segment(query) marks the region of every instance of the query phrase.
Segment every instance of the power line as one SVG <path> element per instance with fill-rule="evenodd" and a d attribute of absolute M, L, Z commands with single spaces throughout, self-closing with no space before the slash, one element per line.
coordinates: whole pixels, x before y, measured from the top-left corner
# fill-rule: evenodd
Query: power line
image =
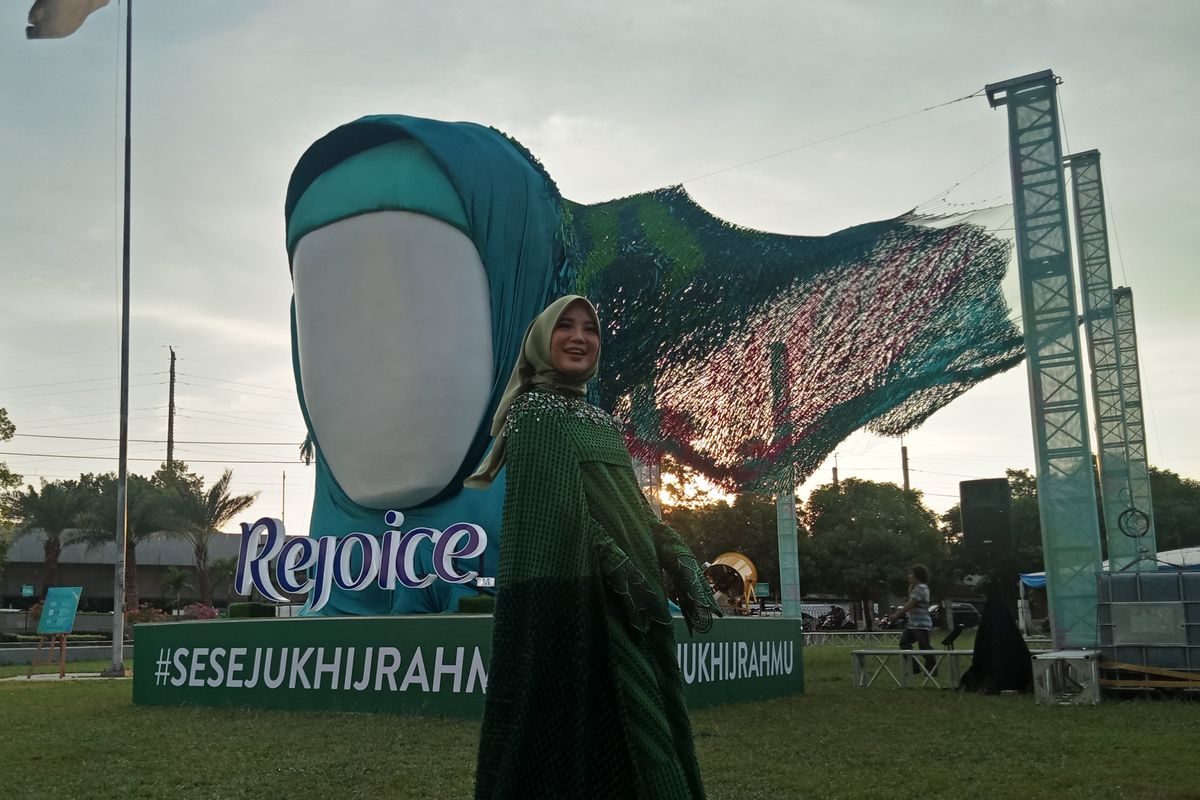
<path fill-rule="evenodd" d="M 0 455 L 8 456 L 98 460 L 112 461 L 115 457 L 109 456 L 97 456 L 62 454 L 30 453 L 23 453 L 0 451 Z M 298 457 L 294 460 L 241 460 L 231 459 L 209 460 L 198 460 L 186 459 L 190 463 L 208 463 L 219 464 L 234 463 L 257 464 L 294 464 L 303 463 Z M 166 459 L 154 458 L 128 458 L 127 461 L 134 461 L 162 463 Z"/>
<path fill-rule="evenodd" d="M 859 467 L 853 466 L 847 467 L 843 461 L 839 463 L 843 471 L 853 472 L 870 471 L 889 471 L 898 470 L 900 467 Z"/>
<path fill-rule="evenodd" d="M 234 441 L 204 441 L 196 440 L 192 441 L 176 440 L 175 444 L 198 445 L 230 445 L 263 446 L 299 446 L 297 441 L 252 442 Z M 76 440 L 113 442 L 120 441 L 116 438 L 104 437 L 71 436 L 59 435 L 14 433 L 15 437 Z M 165 444 L 165 440 L 159 439 L 131 439 L 126 440 L 132 443 Z"/>
<path fill-rule="evenodd" d="M 97 387 L 93 388 L 70 390 L 54 392 L 43 392 L 28 394 L 16 395 L 14 399 L 23 399 L 49 397 L 67 394 L 83 393 L 105 391 L 111 391 L 114 387 Z M 150 386 L 158 386 L 165 385 L 166 381 L 159 381 L 133 385 L 128 388 L 142 388 Z"/>
<path fill-rule="evenodd" d="M 112 377 L 90 379 L 83 379 L 45 383 L 0 387 L 0 391 L 6 391 L 30 388 L 39 388 L 47 386 L 67 385 L 81 383 L 85 383 L 107 381 L 115 381 L 119 379 L 116 375 Z M 135 375 L 130 376 L 131 378 L 151 376 L 159 373 L 140 373 Z"/>
<path fill-rule="evenodd" d="M 982 480 L 987 479 L 982 476 L 967 475 L 952 473 L 947 473 L 912 468 L 911 471 L 926 474 L 936 475 L 950 477 L 958 477 Z"/>
<path fill-rule="evenodd" d="M 116 420 L 87 420 L 76 422 L 56 423 L 52 425 L 37 425 L 31 426 L 33 430 L 44 430 L 47 426 L 57 430 L 81 427 L 86 427 L 90 430 L 101 428 L 106 430 L 115 424 Z M 157 414 L 152 415 L 130 415 L 129 420 L 142 422 L 149 421 L 157 422 L 162 419 Z M 27 428 L 22 423 L 22 429 Z"/>
<path fill-rule="evenodd" d="M 275 387 L 265 385 L 241 382 L 184 372 L 179 372 L 179 376 L 187 376 L 198 379 L 214 381 L 255 388 L 259 388 L 282 392 L 290 395 L 294 395 L 294 390 L 290 389 L 282 389 Z"/>
<path fill-rule="evenodd" d="M 188 386 L 195 388 L 205 388 L 203 389 L 222 391 L 242 395 L 247 395 L 265 398 L 275 400 L 285 400 L 294 398 L 294 394 L 290 394 L 286 396 L 270 395 L 242 390 L 202 384 L 197 384 L 184 381 L 179 381 L 179 385 Z"/>
<path fill-rule="evenodd" d="M 232 419 L 236 421 L 255 425 L 272 426 L 283 429 L 289 433 L 294 430 L 292 426 L 266 420 L 255 419 L 247 415 L 265 416 L 275 418 L 281 418 L 293 410 L 255 411 L 241 410 L 236 414 L 214 411 L 203 408 L 189 407 L 184 409 L 177 406 L 177 410 L 181 412 L 185 410 L 190 413 L 207 415 L 212 417 Z M 225 419 L 217 419 L 213 421 L 223 422 Z M 295 411 L 300 410 L 296 407 Z"/>
<path fill-rule="evenodd" d="M 178 418 L 189 419 L 209 423 L 219 423 L 224 426 L 232 425 L 242 427 L 252 427 L 258 429 L 266 428 L 285 433 L 291 434 L 294 429 L 284 425 L 258 420 L 248 419 L 242 420 L 221 418 L 223 415 L 218 415 L 213 412 L 193 412 L 203 415 L 195 418 L 189 414 L 179 413 Z"/>
<path fill-rule="evenodd" d="M 92 414 L 76 414 L 58 417 L 48 418 L 41 418 L 20 421 L 21 425 L 48 422 L 70 419 L 81 419 L 89 417 L 111 416 L 120 412 L 114 411 L 104 411 Z M 74 405 L 53 403 L 51 407 L 58 408 L 107 408 L 104 406 Z M 162 409 L 162 405 L 152 407 L 142 407 L 131 409 L 129 411 L 150 411 Z M 37 405 L 46 406 L 45 402 Z M 19 404 L 7 404 L 10 405 L 17 405 Z M 23 403 L 21 405 L 27 405 Z"/>

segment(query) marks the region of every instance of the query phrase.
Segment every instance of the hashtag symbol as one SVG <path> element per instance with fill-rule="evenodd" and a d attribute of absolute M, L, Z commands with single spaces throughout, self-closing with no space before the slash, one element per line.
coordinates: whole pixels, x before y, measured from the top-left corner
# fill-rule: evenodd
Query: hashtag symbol
<path fill-rule="evenodd" d="M 160 686 L 166 683 L 170 673 L 172 649 L 160 649 L 159 659 L 156 662 L 156 669 L 155 673 L 156 685 Z"/>

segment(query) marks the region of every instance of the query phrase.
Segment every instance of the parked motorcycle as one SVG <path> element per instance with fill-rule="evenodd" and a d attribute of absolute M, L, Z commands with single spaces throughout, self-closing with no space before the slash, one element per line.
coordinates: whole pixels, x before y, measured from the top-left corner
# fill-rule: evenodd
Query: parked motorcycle
<path fill-rule="evenodd" d="M 817 623 L 817 629 L 826 631 L 856 629 L 857 625 L 844 609 L 839 606 L 833 606 L 830 611 L 820 617 Z"/>
<path fill-rule="evenodd" d="M 898 611 L 900 607 L 894 606 L 889 614 L 881 618 L 878 622 L 878 628 L 881 630 L 895 630 L 904 629 L 906 622 L 907 614 L 902 614 L 896 619 L 891 619 L 891 615 Z"/>

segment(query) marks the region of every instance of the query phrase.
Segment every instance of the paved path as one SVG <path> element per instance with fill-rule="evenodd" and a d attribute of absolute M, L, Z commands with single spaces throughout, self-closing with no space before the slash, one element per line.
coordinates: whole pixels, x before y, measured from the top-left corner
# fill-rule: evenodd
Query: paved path
<path fill-rule="evenodd" d="M 7 678 L 0 678 L 0 681 L 60 681 L 57 671 L 48 673 L 36 673 L 30 678 L 25 675 L 21 675 Z M 130 680 L 130 677 L 120 678 L 111 678 L 103 677 L 97 673 L 93 672 L 89 673 L 72 673 L 68 672 L 62 680 L 102 681 L 111 680 Z"/>

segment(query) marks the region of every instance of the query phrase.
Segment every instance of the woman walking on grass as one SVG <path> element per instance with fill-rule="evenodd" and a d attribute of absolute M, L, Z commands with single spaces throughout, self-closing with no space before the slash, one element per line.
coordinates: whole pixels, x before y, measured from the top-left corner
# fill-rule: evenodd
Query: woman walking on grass
<path fill-rule="evenodd" d="M 889 620 L 894 620 L 907 613 L 905 628 L 899 642 L 900 649 L 910 650 L 915 642 L 919 649 L 931 650 L 930 636 L 932 628 L 932 618 L 929 611 L 930 599 L 930 592 L 927 584 L 929 579 L 928 569 L 920 564 L 914 564 L 907 574 L 909 598 L 906 604 L 889 616 Z M 926 671 L 931 674 L 936 674 L 936 659 L 932 656 L 924 656 Z M 914 674 L 919 673 L 919 666 L 914 662 L 912 668 Z"/>
<path fill-rule="evenodd" d="M 491 660 L 476 778 L 476 799 L 506 798 L 654 798 L 690 800 L 704 798 L 678 666 L 668 598 L 679 604 L 690 629 L 706 630 L 718 609 L 695 558 L 676 534 L 655 517 L 642 496 L 615 418 L 584 401 L 585 385 L 597 374 L 601 330 L 594 306 L 574 294 L 555 301 L 532 323 L 493 423 L 494 447 L 466 486 L 487 486 L 505 465 L 507 477 Z"/>

